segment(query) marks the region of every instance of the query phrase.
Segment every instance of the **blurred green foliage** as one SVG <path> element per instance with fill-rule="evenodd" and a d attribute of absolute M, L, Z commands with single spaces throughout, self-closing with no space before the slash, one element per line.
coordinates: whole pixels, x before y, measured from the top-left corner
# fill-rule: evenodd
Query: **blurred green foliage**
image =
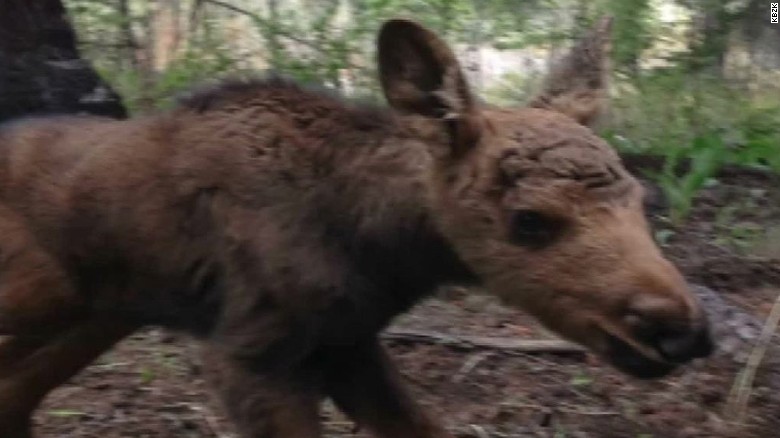
<path fill-rule="evenodd" d="M 620 150 L 627 152 L 662 155 L 665 163 L 662 170 L 650 175 L 662 186 L 670 205 L 672 222 L 679 223 L 688 215 L 695 195 L 707 184 L 712 182 L 722 165 L 740 165 L 780 173 L 780 97 L 756 97 L 750 92 L 717 76 L 706 74 L 693 74 L 680 67 L 662 70 L 624 82 L 612 102 L 611 116 L 602 132 L 603 136 Z"/>

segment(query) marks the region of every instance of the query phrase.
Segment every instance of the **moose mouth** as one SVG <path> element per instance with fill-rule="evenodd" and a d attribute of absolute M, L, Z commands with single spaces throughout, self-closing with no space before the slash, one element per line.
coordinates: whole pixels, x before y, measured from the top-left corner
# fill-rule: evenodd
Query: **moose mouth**
<path fill-rule="evenodd" d="M 632 376 L 643 379 L 653 379 L 663 377 L 672 372 L 677 366 L 677 364 L 659 360 L 650 357 L 617 336 L 607 333 L 607 351 L 605 355 L 607 359 L 615 368 Z"/>

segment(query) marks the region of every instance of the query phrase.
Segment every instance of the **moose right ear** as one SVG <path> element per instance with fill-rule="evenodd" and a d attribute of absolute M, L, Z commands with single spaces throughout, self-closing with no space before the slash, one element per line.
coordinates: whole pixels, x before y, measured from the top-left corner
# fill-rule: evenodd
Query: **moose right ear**
<path fill-rule="evenodd" d="M 442 121 L 448 125 L 452 140 L 450 155 L 457 156 L 475 144 L 479 131 L 474 101 L 470 92 L 466 79 L 454 54 L 445 42 L 428 29 L 410 20 L 392 19 L 383 25 L 378 38 L 378 59 L 381 84 L 385 95 L 391 107 L 400 113 L 420 115 Z"/>
<path fill-rule="evenodd" d="M 454 54 L 444 41 L 424 27 L 410 20 L 394 19 L 386 22 L 381 29 L 378 40 L 378 56 L 380 79 L 386 97 L 391 106 L 398 111 L 434 117 L 445 117 L 452 118 L 471 111 L 473 102 L 467 83 Z"/>

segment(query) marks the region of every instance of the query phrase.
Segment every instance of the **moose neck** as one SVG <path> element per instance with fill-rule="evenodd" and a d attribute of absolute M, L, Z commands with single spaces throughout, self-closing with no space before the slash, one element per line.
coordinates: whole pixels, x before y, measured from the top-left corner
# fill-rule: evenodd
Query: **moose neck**
<path fill-rule="evenodd" d="M 438 232 L 431 225 L 428 217 L 422 216 L 416 220 L 404 218 L 393 224 L 393 218 L 389 218 L 388 228 L 383 234 L 358 236 L 348 248 L 348 254 L 361 273 L 404 306 L 409 306 L 432 293 L 439 285 L 452 284 L 464 285 L 476 283 L 473 274 Z"/>
<path fill-rule="evenodd" d="M 403 132 L 389 116 L 386 124 L 380 128 L 363 131 L 363 141 L 355 142 L 356 132 L 345 132 L 330 141 L 326 148 L 346 151 L 343 155 L 334 156 L 336 168 L 350 169 L 348 172 L 335 172 L 328 180 L 327 187 L 316 206 L 318 216 L 326 222 L 326 239 L 332 239 L 342 245 L 354 265 L 364 276 L 403 304 L 410 305 L 434 291 L 437 286 L 445 284 L 473 284 L 476 278 L 438 230 L 430 203 L 430 175 L 434 164 L 425 141 Z"/>

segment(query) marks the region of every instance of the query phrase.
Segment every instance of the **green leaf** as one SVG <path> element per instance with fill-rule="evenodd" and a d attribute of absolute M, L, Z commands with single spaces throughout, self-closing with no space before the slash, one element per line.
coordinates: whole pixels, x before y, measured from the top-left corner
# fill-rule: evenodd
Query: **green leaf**
<path fill-rule="evenodd" d="M 593 381 L 593 378 L 584 374 L 580 374 L 580 375 L 575 376 L 570 380 L 570 384 L 573 386 L 577 387 L 581 387 L 590 385 Z"/>
<path fill-rule="evenodd" d="M 86 415 L 86 413 L 81 411 L 72 410 L 64 409 L 56 409 L 47 411 L 47 414 L 53 417 L 64 418 L 76 417 Z"/>

